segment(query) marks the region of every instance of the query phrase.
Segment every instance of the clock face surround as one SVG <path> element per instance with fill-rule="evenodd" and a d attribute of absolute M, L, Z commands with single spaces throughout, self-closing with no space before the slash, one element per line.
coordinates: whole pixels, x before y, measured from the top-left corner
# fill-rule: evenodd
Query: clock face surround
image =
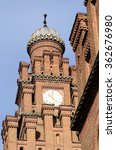
<path fill-rule="evenodd" d="M 53 105 L 58 106 L 62 104 L 63 100 L 63 96 L 62 95 L 58 90 L 51 89 L 46 91 L 43 93 L 43 102 L 47 104 L 55 104 Z"/>

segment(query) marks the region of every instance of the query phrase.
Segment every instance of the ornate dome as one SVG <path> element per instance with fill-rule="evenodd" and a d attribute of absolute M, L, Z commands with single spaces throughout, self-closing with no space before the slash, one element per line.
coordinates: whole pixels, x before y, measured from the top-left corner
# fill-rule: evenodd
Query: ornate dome
<path fill-rule="evenodd" d="M 43 26 L 45 27 L 39 28 L 37 29 L 35 33 L 33 33 L 27 45 L 27 49 L 29 49 L 30 46 L 36 42 L 44 40 L 47 40 L 45 39 L 50 40 L 57 41 L 59 43 L 63 46 L 63 49 L 65 49 L 65 45 L 63 40 L 60 36 L 56 31 L 52 29 L 47 27 L 48 26 Z"/>

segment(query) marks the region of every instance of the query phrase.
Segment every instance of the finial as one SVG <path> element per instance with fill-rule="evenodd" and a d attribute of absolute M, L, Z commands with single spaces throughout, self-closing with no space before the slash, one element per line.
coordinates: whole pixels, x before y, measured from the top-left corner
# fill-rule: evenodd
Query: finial
<path fill-rule="evenodd" d="M 44 19 L 43 24 L 44 22 L 44 27 L 47 27 L 47 21 L 46 20 L 47 14 L 44 14 Z"/>

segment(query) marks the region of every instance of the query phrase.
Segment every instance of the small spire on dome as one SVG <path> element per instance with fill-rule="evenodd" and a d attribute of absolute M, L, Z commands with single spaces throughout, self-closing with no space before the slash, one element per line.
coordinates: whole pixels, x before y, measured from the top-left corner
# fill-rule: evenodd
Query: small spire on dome
<path fill-rule="evenodd" d="M 44 19 L 43 24 L 44 22 L 44 27 L 47 27 L 47 21 L 46 20 L 47 14 L 44 14 Z"/>

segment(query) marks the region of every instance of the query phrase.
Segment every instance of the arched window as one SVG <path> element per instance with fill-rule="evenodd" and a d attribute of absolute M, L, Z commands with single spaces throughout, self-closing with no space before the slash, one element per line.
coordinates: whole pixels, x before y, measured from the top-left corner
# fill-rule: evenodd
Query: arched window
<path fill-rule="evenodd" d="M 20 150 L 24 150 L 24 149 L 21 145 Z"/>

